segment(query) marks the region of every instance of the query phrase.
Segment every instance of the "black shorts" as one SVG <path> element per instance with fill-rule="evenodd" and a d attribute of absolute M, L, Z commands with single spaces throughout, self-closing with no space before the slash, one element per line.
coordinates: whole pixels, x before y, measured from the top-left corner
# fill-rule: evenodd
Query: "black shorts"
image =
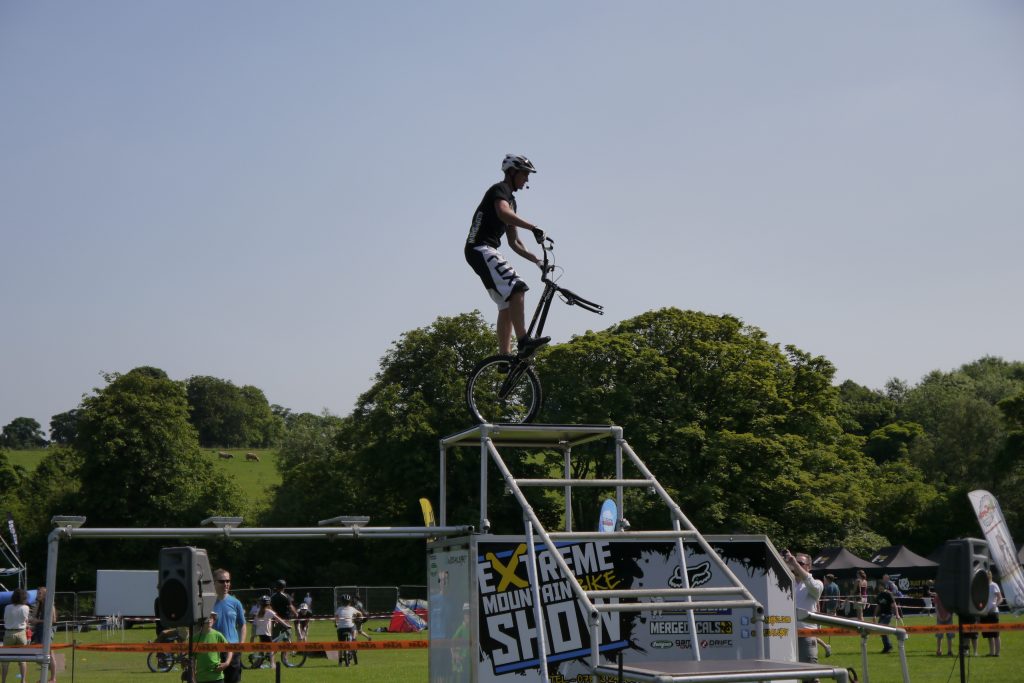
<path fill-rule="evenodd" d="M 495 248 L 485 245 L 475 245 L 467 244 L 464 251 L 466 261 L 478 275 L 493 301 L 497 304 L 498 310 L 506 310 L 509 306 L 509 300 L 513 293 L 520 291 L 526 291 L 530 288 L 517 274 L 514 269 Z"/>
<path fill-rule="evenodd" d="M 984 624 L 999 624 L 999 613 L 993 613 L 991 614 L 984 615 L 979 618 L 979 623 Z M 982 631 L 982 636 L 987 639 L 990 639 L 999 637 L 999 631 Z"/>

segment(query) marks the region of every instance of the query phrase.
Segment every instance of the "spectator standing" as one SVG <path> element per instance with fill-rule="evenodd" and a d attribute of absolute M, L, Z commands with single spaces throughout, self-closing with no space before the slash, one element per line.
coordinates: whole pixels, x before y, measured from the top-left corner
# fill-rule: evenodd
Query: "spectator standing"
<path fill-rule="evenodd" d="M 222 653 L 214 651 L 206 652 L 195 652 L 194 661 L 194 679 L 196 683 L 212 683 L 225 680 L 225 672 L 230 668 L 232 660 L 239 659 L 234 652 L 226 652 L 226 658 L 222 658 Z M 211 611 L 200 632 L 192 637 L 194 643 L 227 643 L 225 636 L 214 628 L 214 624 L 219 618 L 217 611 Z"/>
<path fill-rule="evenodd" d="M 935 609 L 936 624 L 944 626 L 952 626 L 953 622 L 953 614 L 948 610 L 935 590 L 933 584 L 929 586 L 930 596 Z M 945 633 L 947 645 L 947 656 L 953 656 L 953 642 L 955 635 L 951 630 Z M 943 633 L 936 633 L 936 656 L 942 656 L 942 645 Z"/>
<path fill-rule="evenodd" d="M 5 632 L 3 642 L 4 646 L 24 646 L 28 644 L 27 630 L 30 611 L 28 604 L 28 595 L 24 588 L 17 588 L 12 593 L 10 603 L 4 608 L 4 622 Z M 26 682 L 27 668 L 26 661 L 18 662 L 21 680 Z M 5 661 L 0 668 L 0 679 L 6 683 L 9 663 Z"/>
<path fill-rule="evenodd" d="M 292 596 L 285 592 L 287 585 L 284 579 L 278 579 L 273 586 L 273 592 L 271 596 L 271 606 L 275 613 L 283 620 L 293 620 L 297 616 L 297 612 L 294 606 Z M 278 635 L 282 629 L 275 621 L 273 625 L 274 636 Z"/>
<path fill-rule="evenodd" d="M 865 571 L 861 569 L 857 571 L 857 577 L 855 581 L 855 586 L 857 619 L 864 620 L 864 613 L 867 607 L 868 599 L 868 583 Z"/>
<path fill-rule="evenodd" d="M 226 569 L 220 568 L 213 572 L 217 599 L 213 609 L 217 616 L 213 629 L 222 635 L 228 643 L 241 643 L 246 641 L 247 629 L 245 610 L 241 602 L 234 596 L 230 594 L 231 586 L 231 574 Z M 240 652 L 229 659 L 229 665 L 224 671 L 224 683 L 239 683 L 242 677 L 241 656 Z"/>
<path fill-rule="evenodd" d="M 897 585 L 888 574 L 883 574 L 881 582 L 891 594 L 894 599 L 894 606 L 893 610 L 895 620 L 902 625 L 902 612 L 898 599 L 903 596 Z"/>
<path fill-rule="evenodd" d="M 787 550 L 784 553 L 784 560 L 796 579 L 795 590 L 795 608 L 805 610 L 809 613 L 817 612 L 817 604 L 823 590 L 823 584 L 810 574 L 811 560 L 810 556 L 804 553 L 793 554 Z M 798 637 L 798 653 L 800 662 L 816 664 L 818 660 L 818 639 L 814 637 Z M 817 629 L 816 625 L 810 622 L 798 621 L 797 628 L 804 628 Z"/>
<path fill-rule="evenodd" d="M 991 571 L 986 572 L 989 583 L 989 598 L 986 606 L 984 615 L 978 620 L 983 624 L 999 624 L 999 604 L 1002 600 L 1001 590 L 998 584 L 993 580 Z M 982 636 L 986 639 L 989 649 L 987 656 L 994 657 L 1000 656 L 1001 644 L 1000 633 L 997 629 L 992 631 L 983 631 Z"/>
<path fill-rule="evenodd" d="M 51 608 L 50 623 L 49 627 L 46 626 L 44 614 L 47 590 L 44 586 L 37 589 L 36 601 L 29 617 L 29 623 L 32 624 L 32 632 L 31 643 L 41 645 L 43 641 L 44 629 L 49 628 L 52 637 L 54 626 L 57 621 L 57 614 L 55 606 Z M 56 672 L 52 658 L 48 670 L 48 679 L 49 683 L 55 683 L 56 679 Z"/>
<path fill-rule="evenodd" d="M 894 610 L 895 598 L 889 590 L 884 580 L 879 586 L 879 591 L 875 599 L 875 605 L 874 614 L 876 623 L 888 626 L 891 622 L 894 615 Z M 881 637 L 883 644 L 882 655 L 890 652 L 893 650 L 888 634 L 882 634 Z"/>
<path fill-rule="evenodd" d="M 824 612 L 828 615 L 835 616 L 838 610 L 840 598 L 840 589 L 833 574 L 828 574 L 824 577 L 823 602 Z"/>

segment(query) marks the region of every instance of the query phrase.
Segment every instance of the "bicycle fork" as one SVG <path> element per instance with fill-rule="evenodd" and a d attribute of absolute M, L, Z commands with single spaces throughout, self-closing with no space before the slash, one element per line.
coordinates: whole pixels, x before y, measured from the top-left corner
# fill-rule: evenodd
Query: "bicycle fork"
<path fill-rule="evenodd" d="M 510 363 L 508 374 L 497 392 L 498 397 L 503 400 L 507 397 L 524 373 L 529 365 L 529 360 L 517 358 Z"/>

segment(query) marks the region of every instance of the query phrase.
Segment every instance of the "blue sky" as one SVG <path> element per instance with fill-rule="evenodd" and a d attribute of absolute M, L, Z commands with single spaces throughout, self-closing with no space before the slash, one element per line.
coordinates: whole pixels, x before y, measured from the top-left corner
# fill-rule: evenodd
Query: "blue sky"
<path fill-rule="evenodd" d="M 72 408 L 110 372 L 154 364 L 179 380 L 203 373 L 262 388 L 270 401 L 298 411 L 348 413 L 393 340 L 442 316 L 478 309 L 493 320 L 493 306 L 464 262 L 461 248 L 473 210 L 508 151 L 530 155 L 540 172 L 519 198 L 520 213 L 556 237 L 565 285 L 606 305 L 605 318 L 561 307 L 548 326 L 557 342 L 664 305 L 738 316 L 776 341 L 829 357 L 844 378 L 879 389 L 892 376 L 915 382 L 932 369 L 949 370 L 988 354 L 1024 361 L 1019 257 L 1024 249 L 1024 5 L 1010 0 L 867 2 L 470 2 L 50 1 L 0 1 L 0 228 L 3 237 L 0 426 L 23 414 L 47 426 L 52 415 Z M 513 255 L 519 271 L 536 281 L 537 271 Z"/>

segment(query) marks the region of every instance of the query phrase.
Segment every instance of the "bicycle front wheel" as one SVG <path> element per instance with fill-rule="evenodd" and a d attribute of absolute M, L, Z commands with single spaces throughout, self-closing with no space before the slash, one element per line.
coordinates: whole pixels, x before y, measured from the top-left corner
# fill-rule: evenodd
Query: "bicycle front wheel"
<path fill-rule="evenodd" d="M 281 651 L 281 658 L 285 667 L 294 668 L 300 667 L 304 665 L 307 657 L 307 653 L 303 651 Z"/>
<path fill-rule="evenodd" d="M 542 401 L 542 391 L 540 381 L 532 365 L 524 362 L 517 363 L 514 355 L 496 355 L 484 359 L 474 368 L 467 383 L 466 393 L 467 405 L 472 419 L 478 423 L 528 423 L 538 415 Z"/>
<path fill-rule="evenodd" d="M 173 667 L 174 661 L 173 657 L 170 653 L 156 652 L 150 652 L 147 658 L 147 667 L 153 672 L 158 672 L 165 673 L 170 671 Z"/>

